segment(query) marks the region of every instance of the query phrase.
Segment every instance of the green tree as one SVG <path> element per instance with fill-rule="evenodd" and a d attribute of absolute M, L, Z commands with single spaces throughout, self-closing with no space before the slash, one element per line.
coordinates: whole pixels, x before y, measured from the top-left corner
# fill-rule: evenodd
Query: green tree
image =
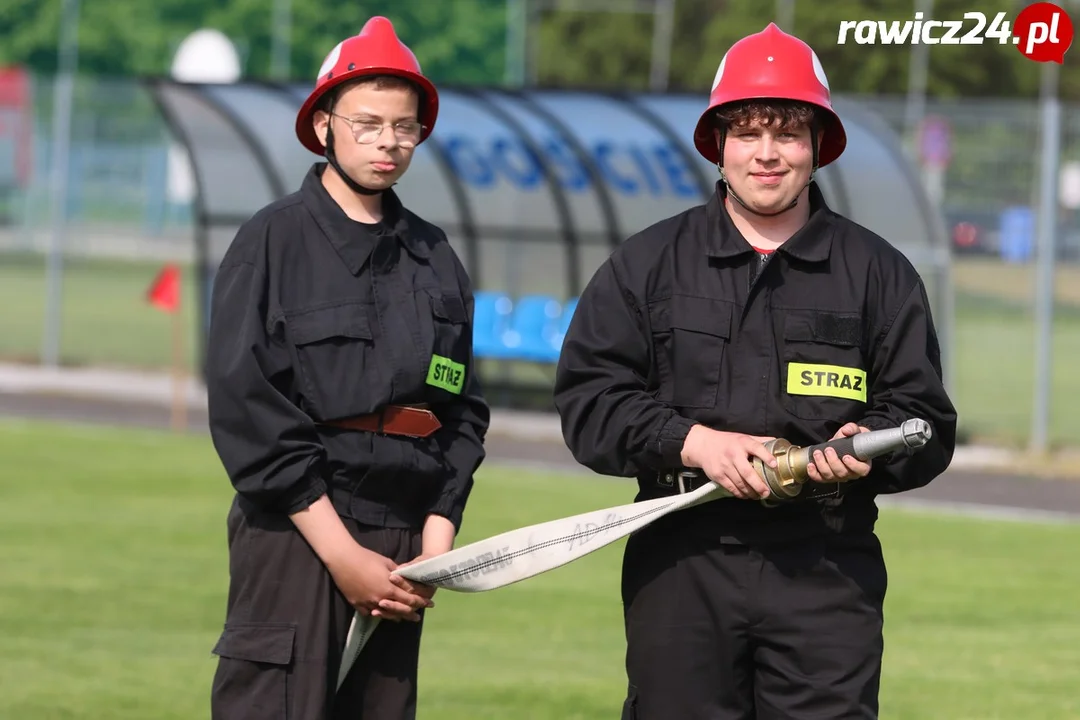
<path fill-rule="evenodd" d="M 349 4 L 320 0 L 293 0 L 290 78 L 309 83 L 330 48 L 348 35 L 357 33 L 370 15 L 385 14 L 416 53 L 424 69 L 437 83 L 502 84 L 506 59 L 506 0 L 397 0 L 355 0 Z M 122 76 L 167 74 L 175 50 L 186 35 L 204 26 L 224 32 L 238 46 L 247 78 L 270 77 L 274 0 L 111 0 L 103 2 L 82 1 L 79 28 L 79 67 L 85 74 Z M 536 42 L 537 78 L 542 85 L 643 90 L 648 87 L 654 18 L 648 13 L 579 12 L 567 9 L 573 0 L 545 4 L 531 38 Z M 912 45 L 837 44 L 837 35 L 842 20 L 905 20 L 914 18 L 915 0 L 795 0 L 794 32 L 816 48 L 835 92 L 882 95 L 906 93 Z M 724 51 L 739 38 L 762 29 L 774 18 L 775 2 L 753 0 L 676 0 L 675 30 L 669 77 L 671 90 L 707 93 Z M 992 44 L 931 47 L 927 89 L 930 97 L 1036 97 L 1042 66 L 1024 58 L 1012 44 Z M 56 70 L 61 0 L 0 0 L 0 63 L 20 63 L 38 73 L 51 74 Z M 1060 71 L 1060 92 L 1064 99 L 1080 101 L 1080 51 L 1073 47 Z M 934 19 L 960 19 L 975 7 L 967 0 L 935 0 Z M 990 19 L 1004 11 L 1011 23 L 1022 4 L 1014 0 L 987 0 L 977 6 Z"/>
<path fill-rule="evenodd" d="M 78 60 L 80 71 L 87 74 L 108 75 L 160 74 L 167 73 L 173 51 L 183 37 L 200 26 L 200 18 L 205 17 L 214 3 L 210 0 L 113 0 L 106 3 L 84 1 L 80 5 L 78 29 Z M 21 63 L 37 73 L 52 74 L 57 69 L 61 0 L 0 0 L 0 63 Z"/>
<path fill-rule="evenodd" d="M 648 87 L 651 53 L 652 17 L 645 14 L 557 11 L 541 13 L 539 27 L 530 29 L 536 59 L 536 78 L 539 85 L 639 90 Z"/>
<path fill-rule="evenodd" d="M 573 12 L 556 8 L 542 14 L 537 77 L 542 84 L 643 89 L 647 87 L 653 21 L 649 15 Z M 796 2 L 793 32 L 811 45 L 819 55 L 835 92 L 881 95 L 906 93 L 912 45 L 859 45 L 851 36 L 846 44 L 838 44 L 838 33 L 842 20 L 913 20 L 916 3 L 912 0 L 832 0 L 828 3 L 803 1 Z M 724 52 L 739 38 L 764 28 L 774 17 L 775 3 L 756 0 L 677 0 L 669 87 L 673 90 L 707 93 Z M 1038 93 L 1040 65 L 1024 58 L 1013 44 L 990 41 L 982 45 L 940 45 L 931 47 L 927 89 L 930 97 L 1034 97 Z M 1064 99 L 1080 100 L 1080 53 L 1073 49 L 1061 70 L 1061 94 Z M 962 20 L 964 13 L 975 9 L 967 0 L 936 0 L 933 19 Z M 977 6 L 991 23 L 1000 11 L 1011 24 L 1020 6 L 1011 0 L 990 0 Z M 964 21 L 961 34 L 973 27 L 973 20 Z"/>
<path fill-rule="evenodd" d="M 392 21 L 399 36 L 415 53 L 424 72 L 436 82 L 493 83 L 502 80 L 504 58 L 505 10 L 499 0 L 460 0 L 439 3 L 415 0 L 390 5 L 375 0 L 341 3 L 324 0 L 306 0 L 301 13 L 295 0 L 291 32 L 290 75 L 293 80 L 312 83 L 324 58 L 337 43 L 360 32 L 365 21 L 375 15 L 383 15 Z M 272 43 L 272 0 L 231 0 L 216 7 L 208 16 L 207 22 L 241 41 L 246 48 L 245 75 L 263 79 L 270 75 Z"/>
<path fill-rule="evenodd" d="M 494 83 L 502 81 L 505 58 L 505 3 L 500 0 L 457 0 L 450 2 L 403 0 L 388 8 L 386 1 L 366 0 L 346 4 L 324 0 L 293 0 L 290 77 L 298 81 L 312 80 L 323 59 L 336 43 L 357 32 L 371 15 L 382 14 L 390 18 L 404 41 L 415 51 L 425 72 L 439 82 Z M 237 45 L 247 78 L 265 78 L 270 76 L 274 0 L 110 0 L 106 2 L 81 2 L 78 33 L 79 70 L 87 75 L 167 75 L 175 51 L 186 35 L 205 26 L 220 30 Z M 52 74 L 57 68 L 61 0 L 0 0 L 0 64 L 22 64 L 37 73 Z"/>

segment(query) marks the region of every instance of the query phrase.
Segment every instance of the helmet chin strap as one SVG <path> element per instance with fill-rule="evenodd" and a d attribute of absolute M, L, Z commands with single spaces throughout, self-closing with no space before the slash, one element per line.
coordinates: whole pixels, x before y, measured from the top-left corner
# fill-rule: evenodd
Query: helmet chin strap
<path fill-rule="evenodd" d="M 781 209 L 771 213 L 762 212 L 751 207 L 739 197 L 732 187 L 726 176 L 722 163 L 723 154 L 726 137 L 726 130 L 721 130 L 718 148 L 721 160 L 716 163 L 722 181 L 725 185 L 728 195 L 736 201 L 745 209 L 751 213 L 761 217 L 775 217 L 787 212 L 796 207 L 798 203 L 798 198 L 802 191 L 812 183 L 818 167 L 819 155 L 818 143 L 816 141 L 817 130 L 816 123 L 811 123 L 811 137 L 813 152 L 813 159 L 812 170 L 806 183 L 795 196 L 791 203 Z"/>
<path fill-rule="evenodd" d="M 334 150 L 334 137 L 332 129 L 332 125 L 328 122 L 327 131 L 325 157 L 329 163 L 350 189 L 359 194 L 371 196 L 382 194 L 383 189 L 373 189 L 361 185 L 346 173 L 340 165 L 336 158 L 336 154 Z"/>
<path fill-rule="evenodd" d="M 771 213 L 762 212 L 751 207 L 744 201 L 743 201 L 733 189 L 725 174 L 721 164 L 717 163 L 720 176 L 726 187 L 728 195 L 736 201 L 745 209 L 751 213 L 763 217 L 775 217 L 789 211 L 797 206 L 798 202 L 798 195 L 801 194 L 802 188 L 796 195 L 794 199 L 786 207 Z M 813 170 L 810 177 L 804 188 L 808 187 L 813 178 Z"/>

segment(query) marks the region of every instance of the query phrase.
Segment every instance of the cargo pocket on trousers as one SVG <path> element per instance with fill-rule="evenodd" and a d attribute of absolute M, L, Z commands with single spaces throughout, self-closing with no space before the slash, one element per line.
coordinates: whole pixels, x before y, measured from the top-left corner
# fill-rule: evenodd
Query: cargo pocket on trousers
<path fill-rule="evenodd" d="M 219 665 L 212 686 L 213 717 L 234 720 L 288 720 L 288 674 L 293 661 L 295 632 L 294 625 L 276 623 L 254 623 L 250 624 L 227 624 L 213 651 L 219 658 Z"/>

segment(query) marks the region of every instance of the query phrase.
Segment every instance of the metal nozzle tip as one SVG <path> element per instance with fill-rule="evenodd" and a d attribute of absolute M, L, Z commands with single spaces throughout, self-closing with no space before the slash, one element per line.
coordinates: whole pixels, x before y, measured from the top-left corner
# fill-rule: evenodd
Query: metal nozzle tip
<path fill-rule="evenodd" d="M 904 444 L 908 447 L 914 448 L 921 447 L 927 443 L 932 437 L 932 430 L 930 425 L 926 420 L 920 419 L 911 419 L 904 422 L 901 427 Z"/>

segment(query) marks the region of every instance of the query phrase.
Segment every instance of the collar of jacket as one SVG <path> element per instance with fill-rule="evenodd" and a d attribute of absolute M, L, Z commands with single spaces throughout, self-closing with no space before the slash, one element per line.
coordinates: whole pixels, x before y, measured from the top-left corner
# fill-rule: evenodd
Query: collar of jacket
<path fill-rule="evenodd" d="M 325 162 L 315 162 L 302 182 L 301 195 L 303 202 L 348 268 L 355 276 L 359 273 L 376 245 L 378 238 L 359 223 L 351 219 L 330 195 L 322 184 L 322 176 L 329 164 Z M 384 219 L 391 228 L 390 233 L 398 239 L 407 252 L 419 258 L 428 259 L 431 255 L 428 245 L 412 236 L 402 203 L 392 188 L 382 193 Z"/>
<path fill-rule="evenodd" d="M 816 182 L 812 182 L 809 188 L 810 215 L 807 223 L 779 247 L 778 251 L 807 262 L 822 262 L 828 259 L 835 230 L 832 220 L 832 214 Z M 718 257 L 734 257 L 755 252 L 753 247 L 746 241 L 734 224 L 725 205 L 726 185 L 721 181 L 717 181 L 714 193 L 706 205 L 708 255 Z"/>

